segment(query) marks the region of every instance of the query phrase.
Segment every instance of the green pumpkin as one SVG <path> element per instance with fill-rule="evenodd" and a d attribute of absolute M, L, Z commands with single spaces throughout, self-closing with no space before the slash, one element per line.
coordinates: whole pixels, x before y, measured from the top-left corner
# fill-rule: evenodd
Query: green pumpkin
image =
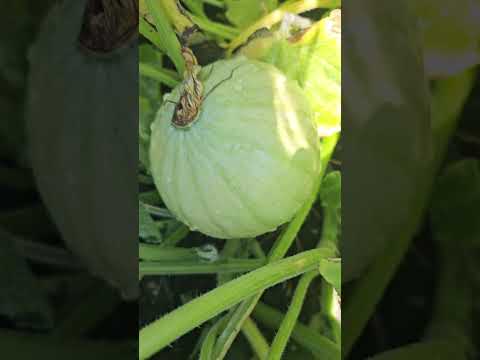
<path fill-rule="evenodd" d="M 59 3 L 51 10 L 30 53 L 30 69 L 27 128 L 30 158 L 40 193 L 66 243 L 91 271 L 122 291 L 125 298 L 135 297 L 138 291 L 137 228 L 137 186 L 136 171 L 138 158 L 137 149 L 128 145 L 132 137 L 137 135 L 138 118 L 137 51 L 135 35 L 127 41 L 114 44 L 107 41 L 108 37 L 100 38 L 90 37 L 89 28 L 84 23 L 88 9 L 96 1 L 70 0 Z M 114 34 L 108 34 L 111 40 L 115 39 Z"/>
<path fill-rule="evenodd" d="M 200 78 L 204 86 L 204 97 L 198 114 L 189 127 L 179 128 L 172 123 L 176 105 L 184 86 L 180 85 L 167 96 L 153 124 L 150 151 L 151 170 L 157 187 L 165 203 L 174 215 L 191 228 L 213 237 L 224 239 L 254 237 L 274 230 L 280 225 L 290 220 L 313 192 L 320 168 L 319 142 L 312 118 L 312 112 L 304 93 L 297 83 L 288 79 L 272 65 L 239 57 L 234 59 L 218 61 L 200 71 Z"/>

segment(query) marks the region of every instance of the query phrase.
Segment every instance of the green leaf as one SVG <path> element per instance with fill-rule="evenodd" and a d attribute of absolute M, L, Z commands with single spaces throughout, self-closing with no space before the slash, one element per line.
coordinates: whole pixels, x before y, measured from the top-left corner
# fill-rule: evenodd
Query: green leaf
<path fill-rule="evenodd" d="M 148 240 L 152 240 L 161 241 L 162 237 L 159 230 L 150 214 L 145 207 L 140 201 L 139 204 L 139 237 Z"/>
<path fill-rule="evenodd" d="M 239 52 L 245 56 L 273 64 L 290 78 L 297 80 L 300 86 L 305 90 L 306 96 L 312 107 L 320 136 L 327 136 L 340 131 L 341 103 L 341 37 L 340 30 L 341 15 L 340 10 L 335 10 L 328 16 L 316 23 L 306 32 L 300 36 L 287 39 L 279 32 L 256 38 Z"/>
<path fill-rule="evenodd" d="M 139 159 L 140 163 L 145 169 L 149 169 L 149 144 L 150 134 L 149 123 L 153 122 L 154 116 L 153 117 L 154 112 L 148 99 L 140 96 L 139 103 Z"/>
<path fill-rule="evenodd" d="M 0 273 L 0 314 L 12 320 L 17 326 L 44 330 L 53 327 L 53 313 L 45 295 L 38 282 L 34 277 L 26 261 L 20 255 L 15 247 L 15 237 L 4 230 L 0 229 L 0 262 L 2 265 L 2 270 Z"/>
<path fill-rule="evenodd" d="M 439 270 L 437 272 L 435 301 L 427 333 L 430 338 L 442 338 L 458 344 L 459 348 L 463 347 L 467 353 L 473 347 L 472 320 L 474 309 L 475 288 L 474 283 L 478 267 L 478 260 L 476 256 L 480 243 L 480 214 L 478 210 L 480 206 L 480 162 L 476 159 L 465 159 L 449 165 L 439 179 L 432 198 L 431 215 L 431 227 L 436 247 L 435 255 Z"/>
<path fill-rule="evenodd" d="M 145 204 L 157 206 L 161 204 L 162 200 L 161 200 L 160 196 L 156 190 L 150 190 L 152 191 L 143 192 L 139 193 L 138 196 L 139 200 Z"/>
<path fill-rule="evenodd" d="M 253 23 L 276 8 L 278 0 L 226 0 L 225 3 L 227 7 L 227 11 L 226 14 L 227 18 L 231 23 L 240 28 L 245 28 Z"/>
<path fill-rule="evenodd" d="M 453 164 L 447 167 L 442 175 L 439 179 L 433 196 L 431 212 L 431 218 L 432 226 L 436 239 L 454 247 L 463 246 L 467 249 L 480 248 L 480 162 L 476 159 L 464 159 Z"/>
<path fill-rule="evenodd" d="M 183 74 L 185 67 L 185 62 L 181 53 L 181 45 L 172 27 L 164 10 L 159 2 L 154 0 L 145 0 L 146 6 L 155 24 L 159 37 L 159 41 L 161 38 L 161 47 L 165 49 L 166 53 L 175 65 L 176 68 L 179 74 Z"/>
<path fill-rule="evenodd" d="M 187 6 L 192 13 L 198 16 L 206 18 L 207 17 L 205 13 L 203 1 L 191 0 L 184 0 L 185 5 Z"/>
<path fill-rule="evenodd" d="M 157 111 L 161 104 L 162 96 L 160 85 L 157 81 L 142 75 L 139 87 L 139 93 L 140 97 L 139 102 L 139 159 L 141 164 L 147 169 L 149 168 L 149 157 L 150 127 L 155 117 Z M 139 58 L 142 63 L 148 64 L 154 67 L 162 67 L 162 54 L 150 44 L 142 44 L 139 48 Z"/>
<path fill-rule="evenodd" d="M 329 284 L 333 286 L 339 295 L 341 296 L 341 268 L 342 266 L 341 259 L 321 259 L 319 266 L 319 272 Z"/>

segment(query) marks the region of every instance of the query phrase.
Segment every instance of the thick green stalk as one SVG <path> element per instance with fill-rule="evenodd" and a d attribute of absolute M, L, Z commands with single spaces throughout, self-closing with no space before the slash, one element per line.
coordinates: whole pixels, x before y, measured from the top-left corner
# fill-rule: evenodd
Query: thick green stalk
<path fill-rule="evenodd" d="M 187 237 L 190 232 L 190 229 L 186 226 L 182 224 L 181 224 L 177 230 L 176 230 L 170 235 L 166 238 L 164 240 L 160 245 L 162 247 L 174 247 L 186 237 Z"/>
<path fill-rule="evenodd" d="M 160 5 L 164 10 L 165 13 L 179 34 L 183 34 L 186 31 L 194 26 L 190 18 L 180 11 L 179 4 L 177 0 L 162 0 L 158 1 Z"/>
<path fill-rule="evenodd" d="M 146 6 L 150 15 L 155 23 L 162 46 L 174 64 L 179 74 L 183 75 L 185 68 L 185 62 L 181 52 L 181 45 L 177 38 L 175 33 L 169 21 L 168 16 L 158 0 L 145 0 Z"/>
<path fill-rule="evenodd" d="M 317 268 L 320 260 L 331 256 L 331 249 L 315 249 L 269 264 L 229 282 L 189 302 L 141 329 L 139 336 L 139 359 L 146 359 L 167 346 L 172 342 L 206 321 L 218 315 L 236 304 L 257 293 L 277 284 Z"/>
<path fill-rule="evenodd" d="M 145 18 L 141 17 L 139 20 L 139 33 L 151 42 L 159 49 L 161 53 L 167 53 L 167 50 L 164 43 L 163 43 L 159 34 L 154 27 L 147 22 Z"/>
<path fill-rule="evenodd" d="M 232 39 L 240 33 L 236 28 L 209 20 L 207 17 L 194 15 L 187 12 L 180 11 L 177 0 L 162 0 L 161 5 L 169 19 L 174 26 L 178 34 L 183 34 L 196 25 L 204 31 L 221 37 L 227 39 Z M 198 9 L 202 5 L 198 3 L 194 6 Z"/>
<path fill-rule="evenodd" d="M 183 0 L 183 2 L 192 14 L 205 18 L 206 16 L 204 9 L 204 5 L 203 2 L 196 0 Z"/>
<path fill-rule="evenodd" d="M 226 241 L 224 246 L 221 252 L 220 259 L 225 260 L 223 259 L 233 258 L 237 257 L 238 252 L 243 244 L 242 239 L 233 239 Z M 229 273 L 218 273 L 217 276 L 217 286 L 220 286 L 227 282 L 231 280 L 235 277 L 235 274 Z"/>
<path fill-rule="evenodd" d="M 161 217 L 169 218 L 173 218 L 173 217 L 169 210 L 165 208 L 161 207 L 155 206 L 141 202 L 141 204 L 150 214 Z"/>
<path fill-rule="evenodd" d="M 338 360 L 340 357 L 340 347 L 329 339 L 323 336 L 319 333 L 302 324 L 297 321 L 292 333 L 292 338 L 300 345 L 311 352 L 316 358 L 324 360 Z M 283 319 L 284 314 L 269 306 L 259 301 L 253 312 L 254 318 L 264 325 L 275 331 L 280 325 Z"/>
<path fill-rule="evenodd" d="M 341 323 L 339 317 L 337 313 L 337 307 L 339 306 L 337 298 L 338 296 L 333 286 L 326 281 L 327 280 L 322 280 L 322 285 L 320 299 L 320 303 L 322 307 L 319 313 L 320 316 L 327 321 L 328 326 L 329 324 L 329 329 L 319 329 L 320 331 L 324 332 L 329 332 L 330 337 L 338 344 L 341 344 L 342 335 L 341 332 Z"/>
<path fill-rule="evenodd" d="M 173 88 L 180 82 L 180 79 L 176 73 L 162 68 L 157 68 L 151 65 L 144 63 L 139 63 L 139 69 L 140 75 L 144 76 L 157 81 L 170 87 Z"/>
<path fill-rule="evenodd" d="M 288 1 L 278 8 L 265 16 L 247 28 L 229 43 L 228 52 L 230 56 L 235 49 L 247 41 L 250 36 L 258 30 L 262 28 L 270 28 L 277 23 L 281 21 L 287 13 L 294 13 L 296 14 L 301 13 L 318 8 L 334 8 L 339 7 L 341 1 L 337 0 L 301 0 L 297 1 Z"/>
<path fill-rule="evenodd" d="M 204 274 L 233 273 L 244 273 L 257 269 L 265 264 L 265 262 L 261 260 L 243 259 L 233 259 L 229 260 L 221 261 L 210 263 L 202 262 L 198 260 L 192 261 L 161 261 L 157 262 L 143 261 L 139 263 L 139 274 L 141 277 L 151 275 L 185 275 Z"/>
<path fill-rule="evenodd" d="M 146 261 L 155 261 L 153 262 L 162 261 L 160 262 L 169 261 L 198 261 L 202 259 L 201 255 L 203 251 L 207 254 L 210 253 L 210 250 L 199 248 L 200 247 L 194 248 L 168 247 L 160 247 L 159 245 L 147 244 L 139 244 L 139 259 Z M 214 252 L 217 249 L 212 248 Z"/>
<path fill-rule="evenodd" d="M 242 328 L 242 332 L 247 339 L 256 356 L 261 360 L 265 360 L 267 357 L 270 349 L 268 343 L 263 335 L 258 328 L 254 321 L 250 317 L 246 319 Z"/>
<path fill-rule="evenodd" d="M 160 195 L 159 195 L 157 190 L 152 190 L 148 191 L 142 192 L 138 194 L 138 199 L 141 203 L 153 205 L 157 205 L 162 202 L 161 201 Z"/>
<path fill-rule="evenodd" d="M 332 327 L 330 334 L 331 336 L 337 344 L 341 344 L 341 324 L 335 313 L 336 309 L 337 295 L 333 286 L 324 279 L 322 279 L 320 301 L 321 307 L 320 314 L 328 323 Z M 323 213 L 324 218 L 322 228 L 322 236 L 317 246 L 332 246 L 338 250 L 339 233 L 340 231 L 340 225 L 337 213 L 337 209 L 324 202 L 323 205 L 324 212 Z"/>
<path fill-rule="evenodd" d="M 288 310 L 272 343 L 270 351 L 267 360 L 281 360 L 285 350 L 301 311 L 309 287 L 311 283 L 319 274 L 317 270 L 303 275 L 298 284 Z"/>
<path fill-rule="evenodd" d="M 212 358 L 215 341 L 220 328 L 223 322 L 219 321 L 216 323 L 210 328 L 202 342 L 202 346 L 200 352 L 199 360 L 211 360 Z"/>
<path fill-rule="evenodd" d="M 402 261 L 410 246 L 415 229 L 406 227 L 397 241 L 391 243 L 383 254 L 377 257 L 364 276 L 357 281 L 350 296 L 350 300 L 346 305 L 342 315 L 345 319 L 343 326 L 348 329 L 342 338 L 342 357 L 346 358 L 374 311 L 384 292 Z M 432 164 L 430 178 L 432 183 L 446 151 L 449 140 L 457 126 L 459 114 L 472 88 L 474 77 L 474 71 L 467 71 L 457 76 L 438 81 L 432 95 L 432 124 L 435 143 L 435 157 Z M 421 216 L 428 205 L 430 195 L 427 191 L 422 198 L 418 199 L 416 212 Z"/>
<path fill-rule="evenodd" d="M 272 344 L 268 360 L 279 360 L 281 359 L 291 335 L 295 324 L 299 315 L 310 284 L 319 273 L 316 270 L 315 272 L 304 274 L 300 279 L 288 311 L 281 324 Z M 337 209 L 333 209 L 328 206 L 330 204 L 324 204 L 324 216 L 322 236 L 317 246 L 330 246 L 336 250 L 337 246 L 338 234 L 339 226 L 336 213 Z M 326 303 L 321 303 L 324 308 L 328 307 L 331 308 L 332 298 Z M 333 291 L 331 294 L 333 298 Z"/>
<path fill-rule="evenodd" d="M 207 18 L 204 18 L 199 16 L 191 15 L 193 22 L 201 29 L 206 32 L 220 37 L 224 39 L 232 40 L 239 35 L 240 31 L 233 27 L 212 21 Z"/>
<path fill-rule="evenodd" d="M 318 179 L 317 190 L 313 192 L 310 199 L 299 212 L 284 230 L 275 243 L 268 256 L 268 261 L 270 262 L 278 260 L 284 257 L 290 248 L 308 215 L 315 201 L 329 162 L 339 138 L 337 134 L 324 139 L 322 145 L 321 157 L 322 169 Z M 241 328 L 243 323 L 249 316 L 262 296 L 263 292 L 260 292 L 240 305 L 233 313 L 232 317 L 218 339 L 215 349 L 216 359 L 220 360 L 224 358 L 228 350 L 238 334 Z"/>

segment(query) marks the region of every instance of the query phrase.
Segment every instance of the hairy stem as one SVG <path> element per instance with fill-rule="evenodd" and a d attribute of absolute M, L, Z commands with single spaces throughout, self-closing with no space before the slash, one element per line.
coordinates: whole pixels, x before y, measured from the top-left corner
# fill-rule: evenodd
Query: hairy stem
<path fill-rule="evenodd" d="M 321 259 L 331 257 L 331 249 L 316 249 L 299 254 L 286 259 L 269 264 L 218 287 L 180 307 L 141 329 L 139 336 L 139 359 L 146 359 L 186 333 L 245 299 L 267 288 L 317 268 Z"/>

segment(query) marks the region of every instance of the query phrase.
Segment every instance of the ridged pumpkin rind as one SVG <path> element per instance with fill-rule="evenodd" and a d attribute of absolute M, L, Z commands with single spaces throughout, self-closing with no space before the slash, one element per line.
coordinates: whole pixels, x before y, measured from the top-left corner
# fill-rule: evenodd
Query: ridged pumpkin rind
<path fill-rule="evenodd" d="M 96 56 L 81 49 L 78 41 L 86 0 L 63 1 L 53 8 L 47 18 L 36 42 L 30 52 L 30 70 L 27 127 L 29 152 L 35 178 L 42 197 L 66 243 L 93 273 L 120 289 L 125 298 L 134 298 L 138 292 L 138 262 L 136 254 L 138 250 L 137 217 L 137 180 L 135 171 L 138 159 L 137 148 L 128 145 L 132 136 L 136 136 L 138 115 L 136 103 L 138 98 L 137 49 L 133 44 L 109 56 Z"/>
<path fill-rule="evenodd" d="M 182 90 L 182 84 L 166 97 L 153 125 L 150 152 L 151 170 L 157 187 L 165 203 L 175 216 L 191 228 L 213 237 L 223 239 L 253 237 L 275 230 L 278 226 L 290 220 L 311 194 L 320 169 L 319 142 L 312 120 L 312 113 L 304 93 L 296 83 L 287 79 L 281 72 L 271 65 L 240 57 L 230 60 L 221 60 L 201 70 L 200 78 L 204 84 L 206 97 L 203 102 L 196 120 L 188 129 L 176 128 L 171 121 L 176 103 Z"/>

